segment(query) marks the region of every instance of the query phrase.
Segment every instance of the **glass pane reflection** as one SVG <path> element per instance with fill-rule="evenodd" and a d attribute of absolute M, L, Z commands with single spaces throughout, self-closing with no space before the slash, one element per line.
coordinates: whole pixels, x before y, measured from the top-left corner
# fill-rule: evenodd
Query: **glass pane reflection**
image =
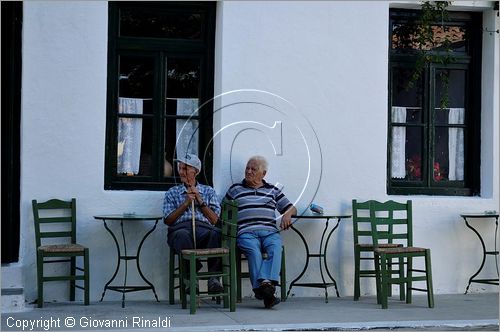
<path fill-rule="evenodd" d="M 181 12 L 171 13 L 163 12 L 159 9 L 139 8 L 122 8 L 120 11 L 120 36 L 137 37 L 171 38 L 186 39 L 200 39 L 202 28 L 202 15 L 198 13 L 185 13 Z"/>

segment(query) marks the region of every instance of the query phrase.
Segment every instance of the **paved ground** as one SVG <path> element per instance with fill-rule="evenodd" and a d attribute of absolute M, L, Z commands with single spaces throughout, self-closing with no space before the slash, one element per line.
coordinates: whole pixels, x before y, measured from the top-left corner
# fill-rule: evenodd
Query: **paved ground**
<path fill-rule="evenodd" d="M 261 301 L 249 298 L 238 304 L 236 312 L 230 312 L 208 300 L 202 302 L 196 315 L 190 315 L 188 310 L 181 309 L 179 304 L 171 305 L 164 301 L 158 302 L 129 301 L 122 310 L 120 302 L 98 302 L 86 307 L 80 303 L 48 303 L 43 309 L 30 308 L 23 312 L 15 313 L 2 313 L 1 322 L 1 331 L 22 330 L 22 324 L 36 324 L 26 326 L 25 330 L 45 331 L 60 330 L 72 331 L 85 330 L 122 330 L 126 328 L 136 331 L 152 330 L 143 324 L 158 325 L 164 331 L 287 331 L 306 330 L 310 331 L 339 330 L 412 330 L 466 330 L 499 331 L 499 293 L 483 293 L 463 295 L 435 295 L 435 309 L 428 309 L 425 296 L 414 296 L 414 303 L 409 305 L 392 299 L 387 310 L 380 309 L 374 297 L 365 297 L 355 303 L 351 297 L 331 298 L 326 304 L 323 297 L 307 298 L 298 298 L 292 297 L 270 310 L 264 309 Z M 116 324 L 114 328 L 105 326 L 112 323 Z M 75 327 L 67 327 L 74 323 Z"/>

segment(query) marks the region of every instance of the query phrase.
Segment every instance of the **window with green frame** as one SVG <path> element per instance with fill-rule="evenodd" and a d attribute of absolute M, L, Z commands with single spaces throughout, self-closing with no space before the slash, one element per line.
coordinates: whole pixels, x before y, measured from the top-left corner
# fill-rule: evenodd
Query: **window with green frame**
<path fill-rule="evenodd" d="M 419 11 L 410 10 L 390 9 L 389 45 L 388 173 L 388 194 L 458 195 L 467 196 L 479 195 L 480 148 L 481 46 L 481 13 L 457 12 L 449 12 L 448 20 L 431 25 L 434 41 L 425 51 L 436 56 L 433 61 L 425 63 L 421 68 L 420 75 L 415 75 L 421 57 L 422 47 L 417 44 L 417 39 L 414 34 L 415 28 L 419 23 Z M 445 50 L 444 39 L 448 43 Z"/>
<path fill-rule="evenodd" d="M 151 190 L 165 190 L 179 181 L 174 161 L 178 156 L 193 153 L 198 155 L 204 164 L 199 179 L 201 183 L 212 184 L 212 137 L 215 19 L 215 2 L 109 2 L 109 14 L 106 148 L 105 153 L 105 189 L 128 190 L 144 189 Z"/>

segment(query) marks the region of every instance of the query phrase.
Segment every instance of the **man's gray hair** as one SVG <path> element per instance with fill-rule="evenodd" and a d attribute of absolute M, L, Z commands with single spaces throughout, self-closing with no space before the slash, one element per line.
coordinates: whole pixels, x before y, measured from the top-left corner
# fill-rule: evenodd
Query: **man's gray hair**
<path fill-rule="evenodd" d="M 247 161 L 251 161 L 251 160 L 255 161 L 259 164 L 260 168 L 266 171 L 268 170 L 268 163 L 264 156 L 257 155 L 252 157 Z"/>

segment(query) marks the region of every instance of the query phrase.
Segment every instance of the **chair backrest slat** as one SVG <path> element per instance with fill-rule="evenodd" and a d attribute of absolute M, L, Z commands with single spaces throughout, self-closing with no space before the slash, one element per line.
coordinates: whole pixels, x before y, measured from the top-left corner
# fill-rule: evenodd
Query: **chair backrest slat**
<path fill-rule="evenodd" d="M 69 238 L 72 236 L 72 232 L 70 231 L 60 231 L 58 232 L 40 232 L 40 238 L 51 238 L 62 237 Z"/>
<path fill-rule="evenodd" d="M 76 243 L 76 199 L 72 197 L 71 201 L 65 201 L 57 199 L 53 199 L 40 203 L 35 200 L 32 201 L 36 241 L 36 246 L 38 247 L 42 245 L 42 239 L 55 238 L 69 238 L 68 243 Z M 64 225 L 70 230 L 55 230 L 47 231 L 48 225 Z M 41 216 L 41 211 L 43 211 L 43 216 Z M 61 216 L 62 214 L 66 216 Z"/>
<path fill-rule="evenodd" d="M 222 211 L 221 215 L 222 223 L 221 227 L 222 229 L 222 246 L 228 248 L 232 251 L 236 250 L 237 221 L 238 211 L 238 205 L 236 201 L 232 201 L 224 199 L 222 203 Z"/>
<path fill-rule="evenodd" d="M 368 241 L 362 239 L 371 237 L 371 220 L 369 210 L 371 201 L 362 202 L 358 202 L 354 199 L 352 202 L 352 213 L 353 227 L 354 245 L 361 243 L 368 243 Z"/>
<path fill-rule="evenodd" d="M 39 218 L 39 223 L 71 223 L 72 221 L 71 215 L 66 217 L 57 217 L 43 218 Z"/>
<path fill-rule="evenodd" d="M 393 240 L 404 240 L 397 242 L 410 247 L 413 245 L 412 232 L 412 201 L 408 199 L 406 203 L 401 203 L 391 200 L 384 202 L 370 201 L 370 216 L 372 224 L 373 245 L 381 244 L 380 240 L 385 240 L 389 243 L 394 243 Z M 400 226 L 395 229 L 395 225 Z"/>
<path fill-rule="evenodd" d="M 52 199 L 45 202 L 37 203 L 39 209 L 46 209 L 44 210 L 51 209 L 71 209 L 72 207 L 72 201 L 64 201 L 57 199 Z"/>

